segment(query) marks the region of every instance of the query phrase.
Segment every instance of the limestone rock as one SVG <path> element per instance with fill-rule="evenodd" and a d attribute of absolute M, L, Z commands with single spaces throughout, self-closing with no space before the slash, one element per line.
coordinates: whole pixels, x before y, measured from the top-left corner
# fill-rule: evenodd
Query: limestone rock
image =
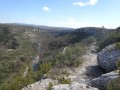
<path fill-rule="evenodd" d="M 71 90 L 69 88 L 69 84 L 58 84 L 60 85 L 56 85 L 52 87 L 52 90 Z"/>
<path fill-rule="evenodd" d="M 52 90 L 99 90 L 96 88 L 94 88 L 84 84 L 81 84 L 77 82 L 73 82 L 69 85 L 70 84 L 60 84 L 52 87 Z"/>
<path fill-rule="evenodd" d="M 28 86 L 23 88 L 22 90 L 47 90 L 48 86 L 50 82 L 53 83 L 57 82 L 56 81 L 52 81 L 54 80 L 48 78 L 48 79 L 41 80 L 33 84 L 29 85 Z"/>
<path fill-rule="evenodd" d="M 111 44 L 113 45 L 110 45 L 105 48 L 100 52 L 98 53 L 97 60 L 98 64 L 101 68 L 105 69 L 106 72 L 110 72 L 113 71 L 117 69 L 116 63 L 120 57 L 120 48 L 119 50 L 116 46 L 116 44 Z"/>
<path fill-rule="evenodd" d="M 110 84 L 112 80 L 113 80 L 119 77 L 119 75 L 118 71 L 114 71 L 109 73 L 104 74 L 101 76 L 92 80 L 91 82 L 91 86 L 94 87 L 96 87 L 100 89 L 106 89 L 108 84 Z"/>

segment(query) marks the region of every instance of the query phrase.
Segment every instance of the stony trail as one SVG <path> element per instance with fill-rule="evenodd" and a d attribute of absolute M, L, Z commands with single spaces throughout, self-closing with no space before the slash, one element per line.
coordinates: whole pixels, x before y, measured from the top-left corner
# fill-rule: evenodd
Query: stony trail
<path fill-rule="evenodd" d="M 89 46 L 87 51 L 85 55 L 83 55 L 84 60 L 83 64 L 78 67 L 79 68 L 75 68 L 71 70 L 68 71 L 72 74 L 68 77 L 73 81 L 71 82 L 78 82 L 82 84 L 87 84 L 85 85 L 89 84 L 90 80 L 94 78 L 94 77 L 98 77 L 98 76 L 102 75 L 102 71 L 98 66 L 97 61 L 97 57 L 96 48 L 97 48 L 95 43 L 94 43 Z"/>

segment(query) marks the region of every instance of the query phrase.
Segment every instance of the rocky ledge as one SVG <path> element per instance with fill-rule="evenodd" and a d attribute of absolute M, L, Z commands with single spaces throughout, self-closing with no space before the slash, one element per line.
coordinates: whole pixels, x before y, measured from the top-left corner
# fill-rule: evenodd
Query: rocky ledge
<path fill-rule="evenodd" d="M 44 79 L 37 82 L 33 84 L 29 85 L 21 90 L 47 90 L 47 89 L 49 85 L 49 83 L 56 84 L 54 83 L 58 83 L 56 81 L 49 78 L 48 79 Z"/>
<path fill-rule="evenodd" d="M 52 87 L 52 90 L 97 90 L 99 89 L 89 86 L 90 85 L 81 84 L 77 82 L 73 82 L 70 84 L 60 84 Z"/>
<path fill-rule="evenodd" d="M 117 65 L 116 64 L 118 60 L 120 57 L 120 50 L 118 47 L 117 49 L 117 44 L 116 43 L 111 45 L 110 45 L 104 48 L 102 51 L 98 53 L 97 58 L 98 65 L 102 68 L 107 72 L 109 72 L 113 71 L 117 69 Z"/>
<path fill-rule="evenodd" d="M 91 82 L 91 86 L 93 87 L 100 88 L 98 89 L 103 90 L 107 88 L 107 85 L 111 83 L 112 81 L 113 80 L 114 80 L 119 77 L 119 71 L 117 70 L 118 71 L 113 71 L 109 73 L 104 74 L 101 76 L 92 80 Z"/>

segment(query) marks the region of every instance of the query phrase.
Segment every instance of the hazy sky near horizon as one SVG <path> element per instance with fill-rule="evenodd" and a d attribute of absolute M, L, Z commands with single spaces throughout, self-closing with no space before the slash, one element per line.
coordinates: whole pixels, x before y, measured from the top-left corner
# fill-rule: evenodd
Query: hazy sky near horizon
<path fill-rule="evenodd" d="M 71 27 L 75 28 L 84 27 L 91 27 L 89 26 L 100 27 L 104 26 L 107 28 L 115 28 L 119 26 L 120 26 L 120 0 L 0 0 L 0 23 L 23 23 L 41 25 L 55 26 L 64 27 Z"/>

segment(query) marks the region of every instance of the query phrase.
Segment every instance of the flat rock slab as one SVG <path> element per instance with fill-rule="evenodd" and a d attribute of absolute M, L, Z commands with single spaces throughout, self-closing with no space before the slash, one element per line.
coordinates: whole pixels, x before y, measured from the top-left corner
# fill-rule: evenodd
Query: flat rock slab
<path fill-rule="evenodd" d="M 84 84 L 81 84 L 77 82 L 73 82 L 70 84 L 60 84 L 53 87 L 52 86 L 52 90 L 97 90 L 99 89 L 88 86 Z"/>

